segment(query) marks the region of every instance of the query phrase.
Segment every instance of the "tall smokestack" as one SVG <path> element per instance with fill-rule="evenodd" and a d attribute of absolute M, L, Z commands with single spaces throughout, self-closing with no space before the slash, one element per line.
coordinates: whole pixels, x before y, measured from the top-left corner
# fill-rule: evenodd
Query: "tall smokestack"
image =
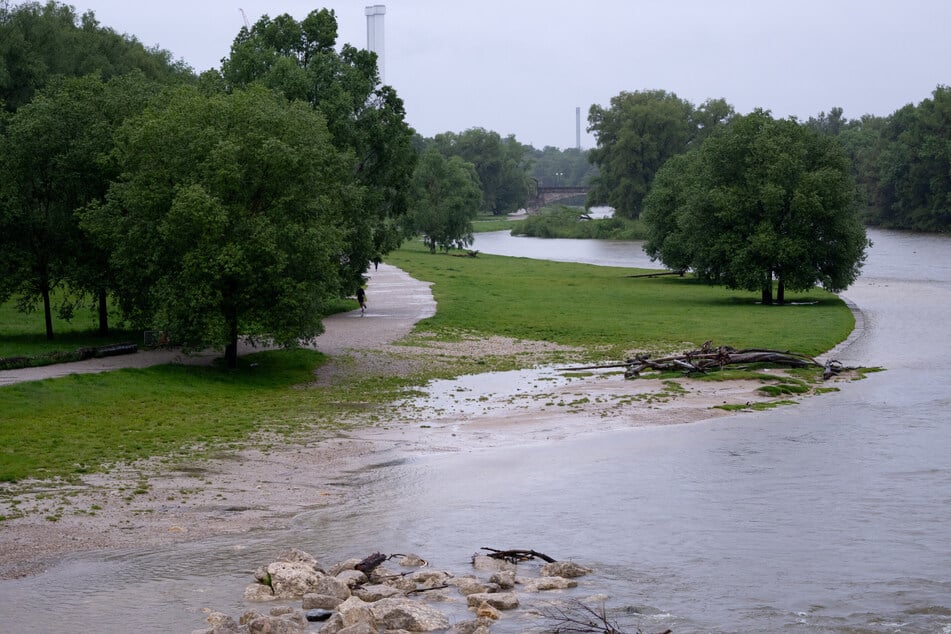
<path fill-rule="evenodd" d="M 581 150 L 581 111 L 580 107 L 576 107 L 576 149 Z"/>
<path fill-rule="evenodd" d="M 385 52 L 384 29 L 384 17 L 386 10 L 385 5 L 374 5 L 365 7 L 365 14 L 367 17 L 367 49 L 377 54 L 378 58 L 378 67 L 381 83 L 385 83 L 385 64 L 384 60 Z"/>

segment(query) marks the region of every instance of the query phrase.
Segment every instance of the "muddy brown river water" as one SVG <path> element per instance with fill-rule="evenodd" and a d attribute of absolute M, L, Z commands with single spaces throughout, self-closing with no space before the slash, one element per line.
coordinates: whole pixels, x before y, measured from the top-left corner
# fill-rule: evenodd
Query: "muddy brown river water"
<path fill-rule="evenodd" d="M 289 529 L 276 534 L 231 536 L 163 550 L 139 549 L 92 558 L 75 557 L 39 576 L 0 583 L 0 631 L 187 632 L 202 626 L 205 605 L 237 615 L 246 608 L 239 597 L 251 571 L 285 544 L 298 545 L 328 561 L 366 552 L 419 552 L 441 567 L 460 568 L 479 547 L 530 548 L 594 568 L 576 597 L 603 594 L 609 613 L 629 631 L 732 632 L 951 632 L 951 319 L 951 237 L 869 231 L 874 244 L 861 279 L 843 295 L 861 310 L 863 328 L 832 354 L 847 364 L 887 367 L 887 371 L 792 407 L 689 424 L 589 434 L 571 439 L 389 461 L 348 475 L 354 494 L 348 504 L 310 510 L 297 516 Z M 652 266 L 634 244 L 567 243 L 557 245 L 558 258 L 637 267 Z M 476 250 L 544 258 L 553 244 L 497 234 L 478 235 Z M 509 619 L 492 628 L 496 632 L 536 631 L 537 622 Z"/>

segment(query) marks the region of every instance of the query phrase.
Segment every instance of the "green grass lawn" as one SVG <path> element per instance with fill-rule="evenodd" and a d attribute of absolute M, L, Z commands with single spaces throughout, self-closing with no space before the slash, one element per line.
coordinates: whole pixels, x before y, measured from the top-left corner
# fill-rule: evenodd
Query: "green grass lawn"
<path fill-rule="evenodd" d="M 142 332 L 119 329 L 114 330 L 106 337 L 100 337 L 97 333 L 98 322 L 90 311 L 78 311 L 74 319 L 67 321 L 59 318 L 54 309 L 53 320 L 54 339 L 46 340 L 43 312 L 39 311 L 24 313 L 17 311 L 13 300 L 0 304 L 0 357 L 29 356 L 51 352 L 72 351 L 80 347 L 93 347 L 122 342 L 142 343 Z"/>
<path fill-rule="evenodd" d="M 265 352 L 242 358 L 239 370 L 169 366 L 87 375 L 0 387 L 0 481 L 16 481 L 31 477 L 68 479 L 122 461 L 241 445 L 255 432 L 286 434 L 314 428 L 332 433 L 355 412 L 367 412 L 366 403 L 392 400 L 399 388 L 417 384 L 428 377 L 360 377 L 349 384 L 317 389 L 301 389 L 324 359 L 319 353 L 301 350 Z M 387 262 L 403 268 L 419 279 L 435 282 L 433 289 L 438 303 L 438 314 L 418 327 L 448 339 L 464 334 L 506 336 L 555 342 L 587 348 L 589 358 L 618 359 L 629 350 L 679 351 L 711 339 L 716 344 L 778 348 L 809 354 L 822 352 L 848 336 L 854 321 L 843 301 L 818 290 L 791 299 L 811 304 L 767 307 L 756 304 L 757 295 L 701 285 L 687 278 L 626 278 L 640 271 L 485 255 L 472 258 L 428 253 L 421 244 L 411 244 L 387 257 Z M 14 350 L 33 350 L 23 342 L 42 332 L 42 319 L 12 328 L 7 306 L 0 310 L 0 357 Z M 88 345 L 91 330 L 78 329 L 72 341 L 64 330 L 54 344 Z"/>
<path fill-rule="evenodd" d="M 481 254 L 476 258 L 427 253 L 422 245 L 414 242 L 389 255 L 387 261 L 408 271 L 415 278 L 434 282 L 433 290 L 438 306 L 438 314 L 419 325 L 439 332 L 465 331 L 547 341 L 605 350 L 605 356 L 617 358 L 629 350 L 667 351 L 683 349 L 707 341 L 739 347 L 769 347 L 814 355 L 829 349 L 848 335 L 855 323 L 850 311 L 838 297 L 818 289 L 786 298 L 794 304 L 767 306 L 758 304 L 759 294 L 702 285 L 693 279 L 676 277 L 634 278 L 626 276 L 649 271 L 525 259 Z"/>

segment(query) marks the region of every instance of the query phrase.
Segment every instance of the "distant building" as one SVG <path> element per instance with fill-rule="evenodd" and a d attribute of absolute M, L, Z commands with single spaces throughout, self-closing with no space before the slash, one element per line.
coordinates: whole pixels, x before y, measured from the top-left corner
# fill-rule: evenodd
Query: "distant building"
<path fill-rule="evenodd" d="M 378 58 L 378 66 L 381 83 L 385 83 L 385 51 L 384 28 L 384 16 L 386 12 L 386 5 L 373 5 L 365 8 L 365 14 L 367 17 L 367 49 L 377 54 Z"/>

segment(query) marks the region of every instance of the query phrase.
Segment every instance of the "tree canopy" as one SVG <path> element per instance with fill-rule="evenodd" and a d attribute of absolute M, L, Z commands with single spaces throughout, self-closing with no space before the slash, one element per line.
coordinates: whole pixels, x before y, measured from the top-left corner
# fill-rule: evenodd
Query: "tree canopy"
<path fill-rule="evenodd" d="M 478 213 L 482 195 L 474 166 L 457 156 L 445 157 L 433 147 L 423 153 L 415 170 L 412 183 L 412 204 L 410 212 L 407 216 L 405 225 L 408 235 L 422 234 L 424 241 L 433 253 L 439 248 L 446 251 L 452 248 L 465 248 L 473 242 L 472 221 Z"/>
<path fill-rule="evenodd" d="M 141 111 L 159 89 L 139 72 L 104 82 L 96 75 L 54 80 L 9 118 L 9 127 L 0 136 L 0 267 L 4 274 L 0 289 L 0 299 L 15 294 L 22 309 L 31 309 L 38 300 L 43 306 L 47 337 L 52 339 L 51 291 L 66 285 L 73 293 L 62 295 L 61 314 L 67 317 L 84 292 L 97 299 L 101 333 L 107 329 L 106 295 L 111 283 L 105 252 L 97 247 L 80 228 L 75 211 L 93 202 L 102 200 L 117 171 L 99 160 L 112 149 L 112 135 L 127 116 Z"/>
<path fill-rule="evenodd" d="M 400 237 L 397 220 L 407 209 L 406 185 L 412 176 L 416 155 L 411 145 L 413 130 L 406 124 L 403 103 L 392 88 L 380 83 L 375 53 L 346 44 L 336 51 L 337 23 L 334 10 L 314 10 L 299 22 L 287 13 L 276 17 L 262 16 L 250 29 L 242 28 L 232 45 L 230 56 L 223 61 L 221 73 L 226 90 L 234 90 L 260 83 L 290 99 L 306 102 L 325 117 L 334 146 L 350 159 L 351 167 L 343 177 L 360 187 L 360 213 L 344 218 L 347 246 L 347 270 L 352 282 L 357 282 L 371 260 L 398 246 Z"/>
<path fill-rule="evenodd" d="M 644 250 L 673 269 L 691 269 L 701 280 L 734 288 L 761 292 L 763 303 L 773 303 L 773 284 L 777 280 L 777 300 L 783 304 L 786 290 L 803 291 L 819 284 L 833 292 L 845 289 L 858 277 L 868 243 L 855 206 L 855 189 L 844 152 L 836 141 L 792 120 L 774 120 L 768 113 L 759 110 L 737 118 L 687 154 L 675 157 L 660 169 L 645 203 L 643 218 L 650 232 Z"/>
<path fill-rule="evenodd" d="M 211 95 L 183 86 L 168 93 L 160 104 L 127 121 L 117 135 L 115 159 L 124 171 L 110 189 L 105 204 L 92 206 L 84 215 L 84 226 L 111 248 L 113 266 L 119 273 L 120 297 L 126 314 L 137 318 L 137 323 L 165 331 L 188 350 L 225 344 L 228 365 L 235 367 L 238 334 L 292 346 L 321 332 L 327 302 L 340 295 L 347 248 L 342 219 L 355 213 L 360 199 L 346 174 L 353 164 L 350 156 L 335 150 L 323 116 L 302 102 L 291 102 L 262 87 Z"/>
<path fill-rule="evenodd" d="M 528 200 L 530 159 L 528 153 L 529 148 L 518 142 L 513 135 L 503 138 L 496 132 L 478 128 L 472 128 L 460 133 L 446 132 L 435 136 L 429 144 L 446 157 L 457 156 L 474 166 L 482 191 L 481 212 L 497 215 L 509 213 L 524 207 Z"/>
<path fill-rule="evenodd" d="M 590 151 L 589 159 L 600 171 L 593 179 L 587 206 L 606 205 L 614 207 L 617 214 L 630 218 L 637 218 L 641 214 L 644 198 L 648 193 L 656 173 L 668 159 L 696 145 L 734 115 L 733 108 L 722 99 L 708 100 L 698 108 L 689 102 L 663 90 L 623 92 L 611 99 L 610 108 L 594 105 L 590 108 L 588 130 L 597 136 L 597 147 Z"/>
<path fill-rule="evenodd" d="M 0 2 L 0 101 L 7 110 L 14 111 L 32 100 L 35 93 L 56 77 L 76 77 L 98 72 L 104 80 L 138 69 L 151 80 L 173 83 L 193 78 L 192 70 L 183 62 L 173 60 L 171 53 L 162 49 L 146 47 L 133 37 L 121 35 L 100 25 L 91 11 L 78 16 L 72 6 L 51 1 L 44 3 L 28 2 L 9 8 L 6 2 Z"/>

